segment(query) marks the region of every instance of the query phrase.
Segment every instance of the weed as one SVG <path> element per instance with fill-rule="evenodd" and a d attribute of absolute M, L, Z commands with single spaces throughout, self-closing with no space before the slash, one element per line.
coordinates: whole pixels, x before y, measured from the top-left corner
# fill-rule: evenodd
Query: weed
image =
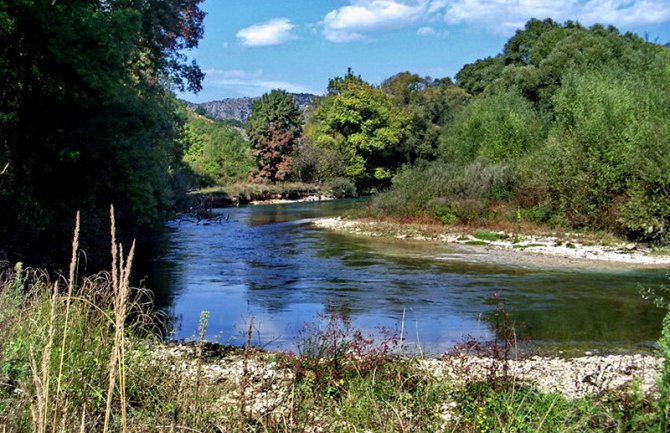
<path fill-rule="evenodd" d="M 499 233 L 488 231 L 483 231 L 479 230 L 481 231 L 476 231 L 473 236 L 478 239 L 482 240 L 491 241 L 496 241 L 501 239 L 501 237 Z"/>
<path fill-rule="evenodd" d="M 489 242 L 482 240 L 471 240 L 464 242 L 465 245 L 478 246 L 485 246 L 489 244 Z"/>
<path fill-rule="evenodd" d="M 376 369 L 382 364 L 389 361 L 389 356 L 399 345 L 399 339 L 396 332 L 382 329 L 382 341 L 376 341 L 374 337 L 364 335 L 362 331 L 353 328 L 349 317 L 336 311 L 333 305 L 329 304 L 325 313 L 319 316 L 314 323 L 306 325 L 300 334 L 297 343 L 299 356 L 287 356 L 288 365 L 295 370 L 297 378 L 310 380 L 324 387 L 330 395 L 337 395 L 343 380 L 353 375 L 364 375 Z"/>

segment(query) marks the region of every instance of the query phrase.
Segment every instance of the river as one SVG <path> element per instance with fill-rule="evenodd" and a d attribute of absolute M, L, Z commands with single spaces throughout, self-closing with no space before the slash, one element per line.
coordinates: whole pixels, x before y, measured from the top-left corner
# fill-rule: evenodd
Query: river
<path fill-rule="evenodd" d="M 172 318 L 172 338 L 187 339 L 196 337 L 201 311 L 210 312 L 206 339 L 226 344 L 242 344 L 245 325 L 253 319 L 253 344 L 272 350 L 293 350 L 306 324 L 318 322 L 328 306 L 349 318 L 354 327 L 378 336 L 381 328 L 402 332 L 406 347 L 429 353 L 438 353 L 447 350 L 467 336 L 484 339 L 493 337 L 491 316 L 502 301 L 513 322 L 520 341 L 532 341 L 536 347 L 570 350 L 635 350 L 652 344 L 659 336 L 663 311 L 641 298 L 640 287 L 660 287 L 667 279 L 666 271 L 613 267 L 554 269 L 493 264 L 437 243 L 360 237 L 319 230 L 310 224 L 311 219 L 340 215 L 348 209 L 365 204 L 354 200 L 345 200 L 218 209 L 223 221 L 208 224 L 173 221 L 168 224 L 160 255 L 154 262 L 148 281 L 156 294 L 157 305 Z"/>

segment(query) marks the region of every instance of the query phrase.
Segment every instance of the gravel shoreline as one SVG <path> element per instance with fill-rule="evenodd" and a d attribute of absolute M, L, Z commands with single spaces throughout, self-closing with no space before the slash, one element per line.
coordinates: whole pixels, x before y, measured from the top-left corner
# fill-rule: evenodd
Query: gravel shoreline
<path fill-rule="evenodd" d="M 249 202 L 249 205 L 264 205 L 285 204 L 307 202 L 332 201 L 336 199 L 331 195 L 322 194 L 324 195 L 310 195 L 302 198 L 296 199 L 276 199 L 258 200 Z"/>
<path fill-rule="evenodd" d="M 447 244 L 457 250 L 467 254 L 467 257 L 444 257 L 444 259 L 465 259 L 506 264 L 533 265 L 543 266 L 578 265 L 588 266 L 595 263 L 641 267 L 670 267 L 670 255 L 652 255 L 651 251 L 634 244 L 620 244 L 607 246 L 597 245 L 587 245 L 577 237 L 572 238 L 567 235 L 561 239 L 551 236 L 539 236 L 515 235 L 499 232 L 500 240 L 481 240 L 467 233 L 437 232 L 423 229 L 418 226 L 366 220 L 351 220 L 338 217 L 313 220 L 313 225 L 319 228 L 368 237 L 385 237 L 421 241 L 435 241 Z"/>
<path fill-rule="evenodd" d="M 506 377 L 521 385 L 529 385 L 545 393 L 558 394 L 569 400 L 573 400 L 619 390 L 629 390 L 633 387 L 646 395 L 654 395 L 657 389 L 656 384 L 664 362 L 660 357 L 639 354 L 631 355 L 587 356 L 568 359 L 535 356 L 527 359 L 503 361 L 468 355 L 446 355 L 440 358 L 408 357 L 399 358 L 409 361 L 415 374 L 434 378 L 459 388 L 472 381 L 490 380 L 494 377 Z M 253 351 L 245 356 L 241 349 L 218 356 L 207 357 L 198 363 L 195 344 L 159 344 L 151 349 L 153 364 L 183 379 L 197 381 L 214 392 L 218 396 L 216 404 L 222 407 L 238 404 L 243 392 L 246 406 L 254 417 L 280 416 L 288 410 L 295 377 L 292 371 L 280 362 L 276 353 Z M 450 405 L 445 402 L 444 411 L 445 420 L 449 418 Z"/>

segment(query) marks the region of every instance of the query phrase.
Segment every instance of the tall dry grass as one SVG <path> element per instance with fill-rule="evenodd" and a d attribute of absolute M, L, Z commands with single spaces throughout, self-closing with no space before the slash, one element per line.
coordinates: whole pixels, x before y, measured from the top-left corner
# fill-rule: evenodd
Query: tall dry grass
<path fill-rule="evenodd" d="M 6 433 L 25 431 L 48 433 L 97 430 L 102 418 L 102 432 L 110 432 L 113 424 L 118 424 L 121 432 L 128 432 L 126 346 L 126 322 L 131 311 L 138 311 L 144 307 L 133 294 L 129 284 L 135 248 L 134 242 L 126 257 L 121 245 L 116 243 L 116 226 L 113 207 L 110 211 L 112 246 L 112 271 L 79 280 L 77 276 L 79 248 L 80 214 L 76 214 L 69 274 L 52 282 L 47 273 L 23 269 L 18 264 L 14 271 L 6 272 L 0 286 L 0 308 L 5 308 L 4 316 L 0 316 L 0 333 L 10 342 L 0 346 L 0 367 L 5 372 L 7 384 L 13 388 L 13 399 L 2 400 L 0 411 L 6 410 L 10 415 L 4 417 L 0 414 L 0 428 Z"/>

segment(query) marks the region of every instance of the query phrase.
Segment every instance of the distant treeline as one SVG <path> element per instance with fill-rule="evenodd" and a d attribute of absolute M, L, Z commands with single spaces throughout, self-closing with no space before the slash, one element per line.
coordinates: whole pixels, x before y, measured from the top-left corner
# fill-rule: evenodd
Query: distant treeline
<path fill-rule="evenodd" d="M 447 223 L 475 224 L 499 220 L 572 228 L 602 229 L 637 240 L 666 243 L 670 238 L 670 50 L 629 33 L 621 34 L 616 28 L 597 25 L 587 28 L 571 21 L 561 24 L 549 20 L 531 20 L 507 42 L 501 54 L 465 65 L 454 79 L 432 79 L 403 71 L 375 87 L 351 72 L 330 81 L 327 94 L 314 100 L 307 114 L 300 138 L 291 131 L 291 145 L 283 147 L 288 159 L 281 159 L 287 180 L 322 183 L 334 179 L 346 179 L 363 192 L 382 191 L 369 210 L 374 215 L 431 218 Z M 252 111 L 254 148 L 276 153 L 283 118 L 288 119 L 290 96 L 276 90 L 255 104 Z M 206 165 L 189 156 L 190 165 L 213 181 L 244 179 L 246 168 L 254 165 L 247 152 L 227 145 L 214 152 L 197 143 L 195 153 L 221 152 Z M 268 162 L 257 159 L 257 171 L 269 173 Z M 202 131 L 202 119 L 191 122 L 193 131 Z M 242 143 L 242 134 L 228 141 Z M 232 159 L 237 163 L 210 163 Z"/>

